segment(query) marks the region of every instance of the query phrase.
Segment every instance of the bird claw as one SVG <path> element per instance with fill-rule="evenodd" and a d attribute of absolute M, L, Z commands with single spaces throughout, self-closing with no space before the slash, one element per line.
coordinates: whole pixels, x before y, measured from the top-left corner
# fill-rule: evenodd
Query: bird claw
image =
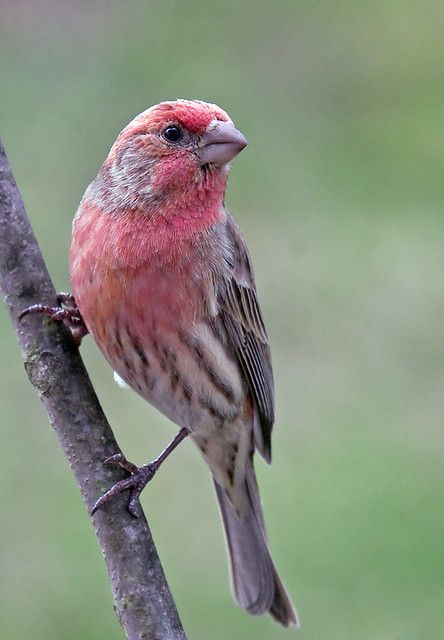
<path fill-rule="evenodd" d="M 63 305 L 72 309 L 78 311 L 78 309 L 77 304 L 73 295 L 69 293 L 60 292 L 57 296 L 57 301 L 60 307 L 61 306 Z"/>
<path fill-rule="evenodd" d="M 187 428 L 182 427 L 179 432 L 156 459 L 149 463 L 139 467 L 128 461 L 122 453 L 116 454 L 104 460 L 104 464 L 117 465 L 124 469 L 131 474 L 129 478 L 119 481 L 100 498 L 96 502 L 91 512 L 91 516 L 99 509 L 105 505 L 112 497 L 127 489 L 131 489 L 131 496 L 128 505 L 128 510 L 134 517 L 139 518 L 141 511 L 139 496 L 146 485 L 153 477 L 156 472 L 165 460 L 185 437 L 190 433 Z"/>
<path fill-rule="evenodd" d="M 121 454 L 117 454 L 104 460 L 104 464 L 116 465 L 128 471 L 132 475 L 128 478 L 120 481 L 115 484 L 102 496 L 97 500 L 91 511 L 91 515 L 108 503 L 113 497 L 128 489 L 132 490 L 127 509 L 133 517 L 139 518 L 141 513 L 141 508 L 139 498 L 141 493 L 146 485 L 153 477 L 158 467 L 155 462 L 144 465 L 139 467 L 129 461 Z"/>
<path fill-rule="evenodd" d="M 134 474 L 138 471 L 139 467 L 133 463 L 127 460 L 125 456 L 122 453 L 118 453 L 104 460 L 104 464 L 115 465 L 119 466 L 130 473 L 130 474 Z"/>
<path fill-rule="evenodd" d="M 88 332 L 74 298 L 71 294 L 63 293 L 57 294 L 58 307 L 52 307 L 41 304 L 35 304 L 23 310 L 19 315 L 20 321 L 28 315 L 39 313 L 49 316 L 50 320 L 62 323 L 70 329 L 74 340 L 77 346 L 79 346 L 83 338 Z"/>

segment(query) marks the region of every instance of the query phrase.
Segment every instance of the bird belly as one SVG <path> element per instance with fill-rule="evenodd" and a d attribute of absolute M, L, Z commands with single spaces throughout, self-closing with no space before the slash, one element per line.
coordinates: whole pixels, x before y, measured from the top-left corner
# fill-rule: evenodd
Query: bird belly
<path fill-rule="evenodd" d="M 206 320 L 202 302 L 205 294 L 201 283 L 194 281 L 189 285 L 180 283 L 166 272 L 155 272 L 146 276 L 123 281 L 117 274 L 107 274 L 106 279 L 100 278 L 97 283 L 88 278 L 77 284 L 74 294 L 87 327 L 110 364 L 120 377 L 139 394 L 179 426 L 185 426 L 196 434 L 220 430 L 225 423 L 232 423 L 243 412 L 245 403 L 245 390 L 237 362 L 232 354 L 226 350 Z"/>
<path fill-rule="evenodd" d="M 190 429 L 192 438 L 196 443 L 219 485 L 224 488 L 240 514 L 248 506 L 243 488 L 246 459 L 251 452 L 251 430 L 245 418 L 245 393 L 236 364 L 221 352 L 221 347 L 212 336 L 205 324 L 196 324 L 188 334 L 182 325 L 179 331 L 161 329 L 162 325 L 155 313 L 154 318 L 155 331 L 131 323 L 122 318 L 120 323 L 119 339 L 124 357 L 120 356 L 119 348 L 110 350 L 102 347 L 105 355 L 120 377 L 150 403 L 179 426 Z"/>

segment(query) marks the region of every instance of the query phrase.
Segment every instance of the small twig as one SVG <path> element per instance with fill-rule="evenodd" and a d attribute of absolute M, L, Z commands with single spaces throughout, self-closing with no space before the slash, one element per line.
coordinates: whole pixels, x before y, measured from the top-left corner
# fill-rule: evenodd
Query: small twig
<path fill-rule="evenodd" d="M 85 501 L 89 513 L 96 501 L 110 486 L 124 477 L 124 472 L 118 468 L 103 466 L 103 460 L 121 452 L 97 398 L 72 337 L 67 329 L 57 323 L 49 323 L 40 317 L 30 316 L 19 322 L 17 317 L 24 308 L 37 303 L 53 306 L 57 303 L 56 294 L 28 219 L 3 147 L 0 141 L 0 285 L 21 349 L 26 371 L 46 409 Z M 130 515 L 127 509 L 128 494 L 124 493 L 94 515 L 92 519 L 107 566 L 117 614 L 128 640 L 184 640 L 185 636 L 144 515 L 137 519 Z"/>

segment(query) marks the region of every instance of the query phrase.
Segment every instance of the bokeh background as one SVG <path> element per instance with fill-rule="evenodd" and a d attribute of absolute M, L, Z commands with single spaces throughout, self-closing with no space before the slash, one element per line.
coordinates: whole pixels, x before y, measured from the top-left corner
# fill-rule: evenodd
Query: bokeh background
<path fill-rule="evenodd" d="M 143 495 L 143 502 L 186 631 L 192 639 L 409 640 L 441 640 L 444 636 L 443 514 L 444 254 L 444 5 L 439 1 L 355 2 L 171 0 L 86 2 L 19 0 L 0 4 L 0 132 L 57 289 L 69 289 L 67 262 L 71 219 L 86 185 L 93 178 L 119 130 L 138 112 L 159 100 L 185 97 L 207 99 L 227 109 L 251 143 L 234 164 L 227 201 L 242 226 L 255 262 L 258 286 L 273 349 L 277 392 L 277 421 L 274 438 L 274 465 L 269 469 L 258 459 L 257 467 L 273 554 L 302 617 L 301 631 L 285 631 L 266 618 L 252 619 L 235 606 L 230 595 L 222 531 L 207 470 L 191 443 L 184 443 Z M 2 307 L 0 342 L 1 427 L 0 470 L 0 638 L 19 640 L 118 640 L 124 636 L 115 618 L 103 561 L 73 478 L 36 395 L 26 380 L 8 317 Z M 128 457 L 142 464 L 158 453 L 175 429 L 133 393 L 119 389 L 91 340 L 85 340 L 81 349 L 106 412 Z"/>

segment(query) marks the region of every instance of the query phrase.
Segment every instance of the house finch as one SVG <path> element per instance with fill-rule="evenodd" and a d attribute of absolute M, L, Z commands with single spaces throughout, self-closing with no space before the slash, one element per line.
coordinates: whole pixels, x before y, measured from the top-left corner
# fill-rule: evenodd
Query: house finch
<path fill-rule="evenodd" d="M 70 262 L 73 295 L 83 321 L 111 366 L 127 384 L 182 428 L 177 437 L 155 463 L 138 468 L 119 455 L 113 461 L 128 469 L 133 475 L 117 485 L 95 505 L 100 508 L 115 492 L 132 487 L 132 511 L 141 490 L 165 457 L 189 433 L 211 470 L 226 532 L 235 594 L 240 606 L 254 614 L 268 612 L 283 625 L 296 624 L 296 614 L 274 566 L 269 553 L 253 461 L 255 448 L 268 463 L 271 457 L 270 439 L 274 416 L 274 394 L 270 350 L 256 292 L 251 262 L 244 240 L 223 202 L 230 162 L 248 143 L 222 108 L 199 101 L 178 100 L 157 105 L 141 113 L 120 133 L 99 173 L 87 189 L 74 220 Z M 78 322 L 71 302 L 71 316 Z"/>

